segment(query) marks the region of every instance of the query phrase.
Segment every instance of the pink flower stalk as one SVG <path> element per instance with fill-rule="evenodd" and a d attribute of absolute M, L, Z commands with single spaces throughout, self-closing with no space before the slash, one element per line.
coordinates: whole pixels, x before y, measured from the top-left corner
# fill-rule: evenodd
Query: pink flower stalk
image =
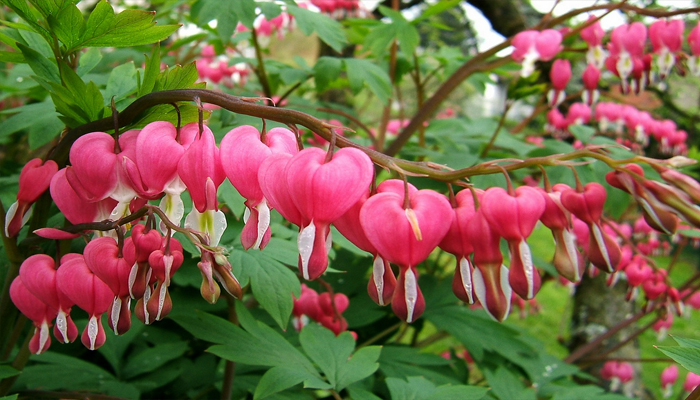
<path fill-rule="evenodd" d="M 37 254 L 31 256 L 24 261 L 20 267 L 19 276 L 27 290 L 28 290 L 52 310 L 56 310 L 56 324 L 54 327 L 54 336 L 60 341 L 64 343 L 73 342 L 77 337 L 78 332 L 76 327 L 70 316 L 71 307 L 73 306 L 73 302 L 67 297 L 63 293 L 57 285 L 56 274 L 56 265 L 52 257 L 42 254 Z"/>
<path fill-rule="evenodd" d="M 34 323 L 35 330 L 29 344 L 30 351 L 35 354 L 39 354 L 47 350 L 51 344 L 51 340 L 49 334 L 49 329 L 52 325 L 52 321 L 57 315 L 57 310 L 52 308 L 38 298 L 28 290 L 19 276 L 12 281 L 9 293 L 13 302 L 18 309 Z"/>
<path fill-rule="evenodd" d="M 368 283 L 368 293 L 375 303 L 382 306 L 389 304 L 393 295 L 396 285 L 396 279 L 394 274 L 388 261 L 379 254 L 377 250 L 367 237 L 362 227 L 360 220 L 360 213 L 362 208 L 369 197 L 369 190 L 344 214 L 332 223 L 341 234 L 362 250 L 367 252 L 373 255 L 373 267 L 372 274 Z"/>
<path fill-rule="evenodd" d="M 557 107 L 565 99 L 566 95 L 564 91 L 572 74 L 570 60 L 562 59 L 556 59 L 553 63 L 550 73 L 550 80 L 552 84 L 552 88 L 548 93 L 548 101 L 551 107 Z"/>
<path fill-rule="evenodd" d="M 362 196 L 368 188 L 373 177 L 373 164 L 366 154 L 354 148 L 343 148 L 337 151 L 329 161 L 326 152 L 317 148 L 307 148 L 294 155 L 286 166 L 285 173 L 292 200 L 301 214 L 302 222 L 298 243 L 300 253 L 299 264 L 300 271 L 305 279 L 314 280 L 326 271 L 328 263 L 328 248 L 330 244 L 330 224 L 350 209 Z"/>
<path fill-rule="evenodd" d="M 128 205 L 137 195 L 133 182 L 128 172 L 129 165 L 134 164 L 136 142 L 139 131 L 131 131 L 124 132 L 119 138 L 118 145 L 112 136 L 103 132 L 94 132 L 81 136 L 71 147 L 69 158 L 73 169 L 66 169 L 66 177 L 76 193 L 88 201 L 95 202 L 109 198 L 116 200 L 119 204 L 110 212 L 110 219 L 116 219 L 120 218 L 128 213 Z"/>
<path fill-rule="evenodd" d="M 460 191 L 455 197 L 454 201 L 452 222 L 448 232 L 440 243 L 438 247 L 456 256 L 457 262 L 453 279 L 452 286 L 453 291 L 459 299 L 468 304 L 474 304 L 476 300 L 473 287 L 472 274 L 474 267 L 469 257 L 474 250 L 472 243 L 467 232 L 467 226 L 476 212 L 474 200 L 474 195 L 480 200 L 483 196 L 483 191 L 475 188 L 475 191 L 467 190 Z"/>
<path fill-rule="evenodd" d="M 512 289 L 523 299 L 532 299 L 539 290 L 541 283 L 540 275 L 533 263 L 530 249 L 526 241 L 545 210 L 545 201 L 541 195 L 536 189 L 526 186 L 520 186 L 513 192 L 511 188 L 509 192 L 499 187 L 488 188 L 483 196 L 480 209 L 492 229 L 500 236 L 508 241 L 510 253 L 510 263 L 509 282 Z"/>
<path fill-rule="evenodd" d="M 603 186 L 595 182 L 591 182 L 584 186 L 582 193 L 572 189 L 563 191 L 561 197 L 562 205 L 573 214 L 588 225 L 590 230 L 588 252 L 589 261 L 594 265 L 603 271 L 611 273 L 615 271 L 620 260 L 621 255 L 621 251 L 616 241 L 602 229 L 600 220 L 602 215 L 603 208 L 607 194 Z"/>
<path fill-rule="evenodd" d="M 683 387 L 686 392 L 691 392 L 695 390 L 700 384 L 700 375 L 698 375 L 692 372 L 688 372 L 685 379 Z"/>
<path fill-rule="evenodd" d="M 270 222 L 270 209 L 261 189 L 258 179 L 258 172 L 263 161 L 273 153 L 280 152 L 294 155 L 298 152 L 295 135 L 290 130 L 283 128 L 272 128 L 262 140 L 260 133 L 255 127 L 247 125 L 236 128 L 227 133 L 221 142 L 222 166 L 229 180 L 242 196 L 246 198 L 246 211 L 244 215 L 245 226 L 241 234 L 241 240 L 244 248 L 263 249 L 269 241 L 271 233 L 269 228 Z"/>
<path fill-rule="evenodd" d="M 678 379 L 678 368 L 674 363 L 664 369 L 660 375 L 661 387 L 664 398 L 668 398 L 672 395 L 673 391 L 673 386 Z"/>
<path fill-rule="evenodd" d="M 660 19 L 652 23 L 649 29 L 649 35 L 653 48 L 654 53 L 657 55 L 656 60 L 659 76 L 663 80 L 668 75 L 675 62 L 676 54 L 680 52 L 683 39 L 684 29 L 684 22 L 680 19 L 668 20 Z"/>
<path fill-rule="evenodd" d="M 589 48 L 587 54 L 587 62 L 595 66 L 600 69 L 603 65 L 606 55 L 606 53 L 602 46 L 602 40 L 605 33 L 601 26 L 599 20 L 582 29 L 580 33 L 582 39 L 587 42 Z M 595 16 L 591 15 L 587 21 L 590 21 L 596 18 Z"/>
<path fill-rule="evenodd" d="M 218 187 L 226 177 L 221 164 L 219 150 L 216 146 L 214 135 L 208 127 L 204 126 L 200 134 L 184 153 L 178 164 L 178 175 L 189 191 L 194 206 L 190 214 L 186 217 L 185 226 L 207 234 L 210 240 L 209 244 L 216 247 L 226 227 L 226 219 L 224 213 L 218 210 L 217 191 Z"/>
<path fill-rule="evenodd" d="M 509 281 L 509 270 L 503 263 L 503 257 L 500 250 L 500 237 L 491 227 L 479 208 L 467 226 L 467 234 L 471 239 L 474 250 L 473 262 L 476 267 L 472 275 L 475 295 L 486 312 L 494 319 L 501 322 L 506 319 L 510 311 L 512 291 Z"/>
<path fill-rule="evenodd" d="M 583 71 L 582 78 L 583 84 L 585 89 L 582 95 L 582 99 L 584 103 L 590 106 L 597 103 L 599 96 L 599 92 L 597 89 L 601 74 L 600 69 L 593 64 L 588 64 L 587 68 Z"/>
<path fill-rule="evenodd" d="M 423 312 L 425 303 L 417 281 L 417 273 L 415 267 L 426 258 L 445 236 L 449 229 L 453 211 L 445 196 L 429 190 L 420 190 L 409 194 L 409 198 L 405 200 L 405 195 L 390 191 L 378 193 L 367 200 L 360 213 L 360 221 L 368 239 L 387 260 L 399 265 L 400 271 L 398 282 L 392 301 L 392 309 L 398 317 L 409 323 L 415 321 Z"/>
<path fill-rule="evenodd" d="M 98 348 L 105 342 L 106 336 L 101 321 L 101 315 L 109 310 L 113 299 L 113 293 L 109 286 L 90 271 L 82 254 L 69 257 L 64 256 L 56 277 L 58 285 L 66 296 L 74 303 L 89 314 L 90 318 L 88 323 L 81 336 L 82 343 L 92 351 Z"/>
<path fill-rule="evenodd" d="M 534 70 L 535 66 L 535 62 L 539 60 L 546 61 L 552 60 L 562 48 L 561 44 L 563 37 L 559 31 L 551 29 L 540 31 L 533 30 L 523 31 L 515 35 L 511 42 L 514 49 L 511 56 L 516 62 L 522 62 L 521 76 L 526 77 L 530 75 Z"/>
<path fill-rule="evenodd" d="M 17 235 L 22 227 L 26 224 L 31 215 L 30 207 L 49 187 L 52 178 L 58 170 L 58 166 L 53 160 L 49 160 L 44 163 L 38 158 L 30 160 L 21 170 L 19 180 L 19 190 L 17 194 L 17 201 L 8 208 L 5 218 L 5 235 L 8 237 L 13 237 Z"/>

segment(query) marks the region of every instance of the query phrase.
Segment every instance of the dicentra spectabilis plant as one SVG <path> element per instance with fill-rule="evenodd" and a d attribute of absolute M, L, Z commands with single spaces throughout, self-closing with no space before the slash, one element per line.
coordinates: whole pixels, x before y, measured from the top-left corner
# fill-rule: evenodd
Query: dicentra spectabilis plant
<path fill-rule="evenodd" d="M 529 28 L 520 16 L 537 14 L 528 2 L 498 1 L 497 10 L 480 7 L 495 29 L 508 38 L 497 44 L 453 46 L 445 27 L 472 18 L 460 2 L 407 2 L 392 1 L 371 10 L 368 3 L 354 0 L 268 1 L 184 0 L 154 7 L 158 18 L 130 2 L 101 0 L 87 7 L 80 1 L 5 0 L 0 21 L 0 154 L 0 209 L 5 217 L 0 265 L 0 397 L 17 393 L 20 398 L 106 395 L 121 398 L 305 398 L 314 399 L 405 398 L 566 398 L 616 396 L 590 385 L 636 397 L 645 391 L 672 395 L 678 366 L 646 363 L 651 344 L 690 370 L 684 390 L 697 390 L 697 342 L 688 340 L 700 302 L 700 276 L 693 266 L 692 247 L 700 245 L 700 185 L 691 166 L 698 158 L 694 76 L 699 74 L 700 26 L 691 17 L 698 9 L 641 8 L 627 2 L 603 3 L 561 14 L 558 6 Z M 471 102 L 477 91 L 504 112 L 485 118 Z M 536 329 L 559 320 L 554 308 L 571 304 L 568 329 Z M 568 356 L 552 355 L 549 340 L 566 345 Z M 629 20 L 611 27 L 615 10 L 622 10 Z M 680 347 L 665 346 L 669 330 Z M 456 355 L 469 354 L 468 366 Z"/>

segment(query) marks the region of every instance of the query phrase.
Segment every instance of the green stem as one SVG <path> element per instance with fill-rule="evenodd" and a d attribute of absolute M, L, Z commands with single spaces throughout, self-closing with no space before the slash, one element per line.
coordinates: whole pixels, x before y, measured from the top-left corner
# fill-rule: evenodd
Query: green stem
<path fill-rule="evenodd" d="M 507 114 L 513 103 L 506 100 L 505 107 L 504 105 L 504 110 L 500 118 L 497 126 L 489 141 L 480 154 L 480 158 L 486 157 L 488 153 L 494 145 L 496 139 L 505 123 L 506 118 Z"/>
<path fill-rule="evenodd" d="M 257 34 L 255 29 L 251 29 L 252 36 L 252 40 L 254 47 L 256 55 L 257 63 L 258 64 L 255 70 L 256 75 L 257 75 L 263 90 L 264 95 L 268 98 L 271 103 L 272 93 L 269 83 L 265 68 L 261 49 L 258 41 Z"/>
<path fill-rule="evenodd" d="M 12 363 L 11 366 L 18 371 L 22 371 L 24 367 L 28 361 L 31 354 L 29 350 L 29 343 L 33 335 L 32 333 L 29 333 L 26 338 L 23 344 Z M 5 396 L 9 391 L 18 377 L 20 375 L 17 375 L 0 380 L 0 396 Z"/>
<path fill-rule="evenodd" d="M 16 237 L 8 238 L 5 234 L 4 229 L 0 229 L 2 232 L 3 247 L 10 263 L 6 274 L 0 295 L 0 349 L 7 348 L 9 337 L 11 333 L 13 325 L 8 321 L 14 321 L 17 317 L 18 312 L 12 303 L 9 294 L 9 289 L 12 282 L 18 275 L 20 266 L 24 258 L 17 246 Z M 5 209 L 0 201 L 0 226 L 5 227 Z M 0 361 L 4 361 L 7 357 L 3 357 Z"/>

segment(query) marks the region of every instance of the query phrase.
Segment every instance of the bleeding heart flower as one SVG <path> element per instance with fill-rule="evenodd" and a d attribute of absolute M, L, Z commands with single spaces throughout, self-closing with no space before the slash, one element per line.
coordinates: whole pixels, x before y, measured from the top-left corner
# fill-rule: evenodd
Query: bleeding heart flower
<path fill-rule="evenodd" d="M 553 88 L 551 90 L 548 94 L 548 99 L 550 106 L 555 107 L 559 105 L 565 99 L 566 95 L 564 91 L 572 74 L 569 60 L 563 59 L 558 59 L 553 62 L 550 72 L 550 79 Z"/>
<path fill-rule="evenodd" d="M 273 153 L 297 154 L 298 150 L 294 133 L 287 129 L 281 128 L 274 128 L 265 134 L 264 139 L 255 127 L 247 125 L 238 127 L 230 131 L 221 141 L 222 166 L 232 184 L 246 200 L 245 226 L 241 235 L 242 244 L 245 249 L 254 248 L 264 248 L 270 237 L 270 209 L 264 196 L 258 180 L 258 172 L 263 161 Z"/>
<path fill-rule="evenodd" d="M 360 212 L 360 221 L 367 237 L 375 247 L 388 261 L 398 264 L 400 268 L 399 280 L 392 301 L 392 308 L 398 317 L 410 323 L 419 317 L 425 306 L 424 300 L 417 283 L 417 272 L 414 267 L 427 258 L 444 237 L 450 228 L 453 211 L 445 196 L 430 190 L 422 190 L 409 194 L 409 201 L 405 203 L 403 193 L 383 192 L 369 198 Z"/>
<path fill-rule="evenodd" d="M 10 297 L 17 308 L 32 321 L 35 327 L 35 331 L 29 344 L 30 351 L 35 354 L 39 354 L 47 350 L 51 343 L 49 333 L 49 329 L 52 325 L 51 321 L 57 316 L 57 310 L 52 308 L 34 295 L 28 290 L 19 276 L 12 281 L 9 292 Z"/>
<path fill-rule="evenodd" d="M 452 286 L 453 291 L 458 298 L 468 304 L 475 304 L 475 299 L 473 291 L 472 272 L 474 268 L 469 258 L 470 254 L 474 251 L 472 242 L 469 237 L 467 231 L 467 225 L 476 213 L 474 196 L 480 200 L 483 196 L 483 191 L 476 188 L 473 192 L 470 190 L 463 190 L 455 196 L 456 207 L 453 207 L 453 216 L 451 225 L 448 232 L 440 243 L 438 247 L 456 256 L 457 262 L 453 279 Z"/>
<path fill-rule="evenodd" d="M 389 263 L 378 252 L 374 246 L 367 237 L 360 222 L 360 213 L 363 206 L 369 197 L 369 193 L 367 190 L 360 199 L 344 214 L 332 223 L 343 236 L 349 240 L 359 248 L 373 255 L 373 270 L 368 283 L 368 292 L 371 298 L 378 304 L 383 306 L 390 303 L 396 286 L 396 279 Z"/>
<path fill-rule="evenodd" d="M 8 237 L 13 237 L 17 235 L 22 227 L 28 220 L 31 215 L 30 208 L 33 203 L 37 201 L 41 194 L 48 189 L 52 178 L 58 170 L 58 166 L 53 160 L 49 160 L 44 164 L 40 158 L 36 158 L 31 160 L 25 165 L 20 173 L 19 182 L 19 190 L 17 194 L 17 201 L 8 208 L 5 218 L 5 235 Z"/>
<path fill-rule="evenodd" d="M 532 299 L 539 289 L 541 284 L 539 273 L 533 264 L 531 252 L 526 240 L 531 233 L 545 209 L 545 201 L 537 189 L 527 186 L 517 187 L 513 195 L 498 187 L 489 188 L 484 194 L 480 210 L 489 223 L 494 232 L 508 241 L 511 257 L 509 280 L 510 286 L 516 293 L 524 299 Z"/>
<path fill-rule="evenodd" d="M 511 43 L 514 48 L 513 52 L 510 56 L 517 62 L 522 62 L 522 69 L 521 76 L 526 77 L 530 75 L 534 70 L 534 63 L 539 60 L 548 61 L 552 59 L 562 48 L 561 44 L 563 37 L 559 31 L 551 29 L 540 31 L 533 30 L 523 31 L 515 35 Z"/>
<path fill-rule="evenodd" d="M 109 198 L 96 202 L 89 202 L 79 195 L 69 183 L 65 173 L 73 168 L 69 166 L 58 171 L 51 180 L 50 191 L 52 198 L 67 220 L 74 224 L 101 221 L 108 218 L 112 210 L 118 203 L 114 200 Z"/>
<path fill-rule="evenodd" d="M 87 266 L 100 280 L 108 285 L 114 295 L 111 305 L 109 317 L 109 325 L 115 334 L 122 334 L 129 330 L 131 324 L 130 301 L 130 283 L 132 268 L 135 263 L 134 254 L 130 252 L 122 252 L 115 241 L 109 237 L 101 237 L 89 242 L 84 251 L 84 259 Z"/>
<path fill-rule="evenodd" d="M 63 258 L 56 277 L 58 285 L 65 295 L 79 307 L 87 312 L 90 318 L 81 338 L 84 345 L 91 350 L 97 349 L 105 342 L 106 336 L 100 319 L 101 315 L 109 310 L 114 296 L 110 287 L 96 276 L 88 267 L 82 254 Z"/>
<path fill-rule="evenodd" d="M 60 341 L 66 343 L 72 342 L 76 339 L 78 332 L 76 327 L 70 316 L 71 307 L 73 306 L 73 302 L 57 287 L 56 274 L 56 266 L 53 258 L 43 254 L 37 254 L 31 256 L 24 261 L 20 267 L 19 274 L 25 287 L 35 296 L 45 304 L 57 312 L 56 321 L 54 328 L 54 336 Z"/>
<path fill-rule="evenodd" d="M 330 160 L 326 161 L 326 152 L 317 148 L 308 148 L 296 154 L 288 163 L 285 169 L 288 187 L 294 203 L 302 216 L 302 224 L 298 242 L 300 252 L 299 267 L 303 277 L 312 280 L 317 278 L 324 272 L 328 264 L 327 248 L 331 244 L 326 242 L 329 237 L 330 223 L 339 218 L 353 206 L 366 191 L 373 177 L 373 164 L 367 155 L 361 151 L 353 148 L 343 148 L 337 151 Z"/>

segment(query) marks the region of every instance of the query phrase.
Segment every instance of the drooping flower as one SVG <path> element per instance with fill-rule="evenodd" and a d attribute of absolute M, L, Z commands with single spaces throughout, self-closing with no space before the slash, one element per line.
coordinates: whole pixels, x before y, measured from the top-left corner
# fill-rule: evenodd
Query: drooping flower
<path fill-rule="evenodd" d="M 373 176 L 373 164 L 366 154 L 354 148 L 343 148 L 337 151 L 330 160 L 326 160 L 326 152 L 317 148 L 307 148 L 294 155 L 285 167 L 287 186 L 293 201 L 302 218 L 298 242 L 300 252 L 299 267 L 303 277 L 310 280 L 315 279 L 325 272 L 328 264 L 327 249 L 331 223 L 342 216 L 346 212 L 359 200 L 368 188 Z"/>
<path fill-rule="evenodd" d="M 44 163 L 38 158 L 30 160 L 21 170 L 19 180 L 19 190 L 17 194 L 17 201 L 8 208 L 5 218 L 5 235 L 8 237 L 13 237 L 17 235 L 22 227 L 27 222 L 31 215 L 31 205 L 38 200 L 42 193 L 48 189 L 52 178 L 58 170 L 58 166 L 53 160 L 49 160 Z"/>
<path fill-rule="evenodd" d="M 185 219 L 185 227 L 207 234 L 209 238 L 209 245 L 216 246 L 226 228 L 226 217 L 218 208 L 217 193 L 218 186 L 225 180 L 225 173 L 221 165 L 220 152 L 216 145 L 214 135 L 208 127 L 204 126 L 200 134 L 184 153 L 178 164 L 178 175 L 188 189 L 194 205 L 192 211 Z"/>
<path fill-rule="evenodd" d="M 552 88 L 548 93 L 548 101 L 550 106 L 555 107 L 562 103 L 566 96 L 565 91 L 566 86 L 571 78 L 572 73 L 571 70 L 571 65 L 568 59 L 558 59 L 553 62 L 550 72 L 550 80 L 552 84 Z"/>
<path fill-rule="evenodd" d="M 416 266 L 426 258 L 444 237 L 450 227 L 453 211 L 445 196 L 430 190 L 419 190 L 409 194 L 409 198 L 405 200 L 404 195 L 391 191 L 379 193 L 369 198 L 360 212 L 360 221 L 368 239 L 387 260 L 398 265 L 400 269 L 399 277 L 392 301 L 392 309 L 398 317 L 407 322 L 415 321 L 423 312 L 425 305 L 424 299 L 418 285 Z"/>
<path fill-rule="evenodd" d="M 29 344 L 30 351 L 35 354 L 39 354 L 47 350 L 51 343 L 49 333 L 49 329 L 52 324 L 52 320 L 57 316 L 57 310 L 52 308 L 38 298 L 28 290 L 19 276 L 13 280 L 10 289 L 10 297 L 17 308 L 34 323 L 35 330 Z"/>
<path fill-rule="evenodd" d="M 273 153 L 278 152 L 293 154 L 298 152 L 295 135 L 289 130 L 282 128 L 274 128 L 265 134 L 263 139 L 257 129 L 252 126 L 247 125 L 238 127 L 228 132 L 221 142 L 222 166 L 229 180 L 242 196 L 246 198 L 245 226 L 241 234 L 241 240 L 244 248 L 264 248 L 270 238 L 270 209 L 267 201 L 264 196 L 258 180 L 258 172 L 263 161 Z"/>
<path fill-rule="evenodd" d="M 521 75 L 525 77 L 529 76 L 534 70 L 534 63 L 539 60 L 548 61 L 552 59 L 561 49 L 562 35 L 559 31 L 551 29 L 547 29 L 540 32 L 533 30 L 523 31 L 515 35 L 511 43 L 514 48 L 511 57 L 517 62 L 522 62 L 522 68 Z"/>

